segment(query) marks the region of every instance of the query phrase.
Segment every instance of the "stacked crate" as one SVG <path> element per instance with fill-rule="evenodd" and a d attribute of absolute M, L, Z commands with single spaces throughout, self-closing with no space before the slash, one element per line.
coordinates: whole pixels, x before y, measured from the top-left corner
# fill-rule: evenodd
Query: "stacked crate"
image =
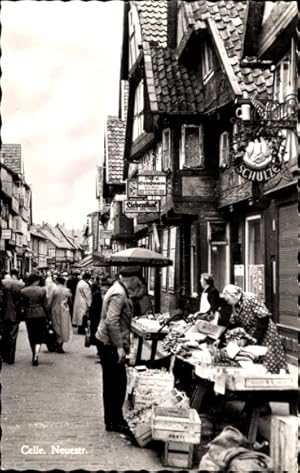
<path fill-rule="evenodd" d="M 201 434 L 201 422 L 198 414 L 195 409 L 191 409 L 159 407 L 153 407 L 152 416 L 152 439 L 165 442 L 163 458 L 163 465 L 168 466 L 182 468 L 192 468 L 194 447 L 195 444 L 200 444 Z"/>
<path fill-rule="evenodd" d="M 152 403 L 158 403 L 167 395 L 171 392 L 174 386 L 174 378 L 173 374 L 166 371 L 158 370 L 160 371 L 151 370 L 147 370 L 142 372 L 137 373 L 135 380 L 133 391 L 133 404 L 135 409 L 138 409 Z"/>

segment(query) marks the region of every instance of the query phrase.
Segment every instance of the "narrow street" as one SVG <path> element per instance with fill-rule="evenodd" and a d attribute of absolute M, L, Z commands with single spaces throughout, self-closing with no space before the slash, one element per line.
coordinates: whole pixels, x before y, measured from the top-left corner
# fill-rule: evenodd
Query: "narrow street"
<path fill-rule="evenodd" d="M 83 336 L 74 334 L 73 339 L 64 346 L 66 354 L 49 353 L 43 344 L 38 367 L 31 367 L 31 354 L 28 342 L 25 324 L 21 323 L 17 342 L 16 361 L 14 365 L 2 365 L 1 381 L 2 387 L 2 401 L 1 424 L 2 429 L 1 452 L 1 468 L 21 470 L 48 470 L 52 469 L 73 470 L 81 468 L 87 470 L 162 470 L 161 460 L 158 453 L 151 449 L 142 449 L 132 445 L 118 434 L 104 431 L 102 417 L 102 404 L 101 367 L 96 361 L 95 347 L 84 348 Z"/>

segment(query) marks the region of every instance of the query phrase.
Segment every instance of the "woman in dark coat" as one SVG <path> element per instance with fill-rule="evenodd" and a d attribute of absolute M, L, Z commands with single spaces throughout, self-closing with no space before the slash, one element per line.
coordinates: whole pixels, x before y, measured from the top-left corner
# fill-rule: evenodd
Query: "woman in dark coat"
<path fill-rule="evenodd" d="M 221 303 L 220 299 L 219 292 L 214 286 L 214 279 L 210 274 L 206 273 L 202 273 L 200 278 L 200 282 L 203 290 L 200 297 L 200 305 L 198 313 L 197 311 L 197 316 L 204 316 L 208 320 L 215 320 L 216 324 L 218 322 L 219 314 L 218 310 Z"/>
<path fill-rule="evenodd" d="M 101 293 L 100 280 L 98 276 L 96 276 L 95 281 L 92 285 L 91 289 L 92 291 L 92 302 L 90 307 L 89 314 L 91 334 L 91 344 L 97 346 L 95 335 L 98 326 L 100 322 L 100 318 L 102 306 L 102 297 Z"/>
<path fill-rule="evenodd" d="M 23 288 L 21 292 L 22 301 L 24 306 L 24 315 L 30 344 L 32 352 L 32 366 L 38 366 L 38 358 L 42 342 L 45 343 L 46 339 L 47 328 L 46 321 L 49 317 L 47 309 L 47 305 L 46 286 L 40 286 L 40 275 L 33 273 L 28 277 L 28 286 Z"/>

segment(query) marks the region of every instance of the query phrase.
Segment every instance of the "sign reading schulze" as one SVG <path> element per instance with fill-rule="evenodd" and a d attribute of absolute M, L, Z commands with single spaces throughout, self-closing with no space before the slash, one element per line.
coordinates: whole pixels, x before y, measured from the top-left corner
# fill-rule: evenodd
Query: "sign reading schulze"
<path fill-rule="evenodd" d="M 158 213 L 160 210 L 160 201 L 158 200 L 135 200 L 131 199 L 133 200 L 125 200 L 123 203 L 123 211 L 125 214 L 140 213 Z"/>

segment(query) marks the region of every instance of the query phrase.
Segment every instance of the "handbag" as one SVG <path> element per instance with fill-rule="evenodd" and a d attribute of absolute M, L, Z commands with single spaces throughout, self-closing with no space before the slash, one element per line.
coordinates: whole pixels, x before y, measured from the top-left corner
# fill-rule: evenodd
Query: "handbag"
<path fill-rule="evenodd" d="M 49 352 L 53 352 L 56 351 L 57 337 L 52 325 L 52 323 L 48 320 L 47 319 L 46 326 L 46 345 Z"/>
<path fill-rule="evenodd" d="M 91 345 L 91 329 L 90 325 L 91 325 L 89 318 L 86 323 L 85 331 L 84 346 L 86 347 L 90 347 Z"/>

